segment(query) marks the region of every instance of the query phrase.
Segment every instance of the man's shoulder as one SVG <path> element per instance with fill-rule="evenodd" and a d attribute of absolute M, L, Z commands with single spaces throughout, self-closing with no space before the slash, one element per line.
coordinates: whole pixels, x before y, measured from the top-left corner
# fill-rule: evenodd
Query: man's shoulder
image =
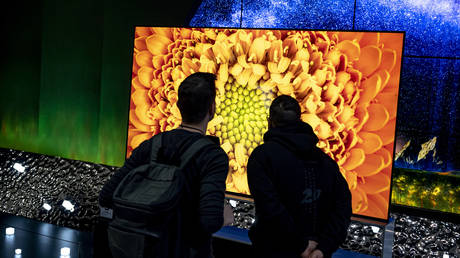
<path fill-rule="evenodd" d="M 251 153 L 249 159 L 256 160 L 263 159 L 267 158 L 270 153 L 274 153 L 271 151 L 270 152 L 271 147 L 272 147 L 270 143 L 265 142 L 265 143 L 262 144 L 256 147 Z"/>
<path fill-rule="evenodd" d="M 212 136 L 207 136 L 202 138 L 207 138 L 209 142 L 204 149 L 201 150 L 197 158 L 202 161 L 209 162 L 209 161 L 218 162 L 227 162 L 228 164 L 228 157 L 226 153 L 221 147 L 219 144 L 219 138 Z"/>

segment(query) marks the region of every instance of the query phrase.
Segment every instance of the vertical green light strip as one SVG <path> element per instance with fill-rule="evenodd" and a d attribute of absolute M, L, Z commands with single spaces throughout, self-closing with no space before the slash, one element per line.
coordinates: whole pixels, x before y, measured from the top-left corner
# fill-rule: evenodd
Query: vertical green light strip
<path fill-rule="evenodd" d="M 41 153 L 88 161 L 98 161 L 98 137 L 100 92 L 101 40 L 102 28 L 99 13 L 103 7 L 95 1 L 80 1 L 76 3 L 61 2 L 48 0 L 44 1 L 42 55 L 42 66 L 39 111 L 39 132 L 38 141 Z M 75 15 L 75 13 L 86 14 L 88 15 Z"/>
<path fill-rule="evenodd" d="M 6 6 L 2 18 L 7 22 L 1 26 L 2 43 L 3 49 L 0 60 L 0 85 L 1 89 L 0 98 L 0 147 L 7 147 L 34 152 L 37 151 L 36 138 L 38 130 L 38 105 L 40 77 L 41 39 L 41 12 L 40 14 L 41 3 L 39 2 L 28 3 L 29 8 L 23 9 L 22 4 L 11 3 L 11 5 Z"/>

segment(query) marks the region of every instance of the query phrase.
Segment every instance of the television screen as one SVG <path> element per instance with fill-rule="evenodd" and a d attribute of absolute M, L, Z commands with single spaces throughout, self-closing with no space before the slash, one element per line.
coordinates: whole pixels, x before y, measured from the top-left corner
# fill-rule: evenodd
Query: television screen
<path fill-rule="evenodd" d="M 247 160 L 254 148 L 263 143 L 263 136 L 267 129 L 267 113 L 272 100 L 278 95 L 287 94 L 297 99 L 301 107 L 301 119 L 311 125 L 319 139 L 318 147 L 335 160 L 348 183 L 352 196 L 353 213 L 360 215 L 386 220 L 388 216 L 397 104 L 401 63 L 401 56 L 404 33 L 322 31 L 210 28 L 136 27 L 135 32 L 127 152 L 127 157 L 143 141 L 158 133 L 176 128 L 181 124 L 181 116 L 176 104 L 178 87 L 187 76 L 195 72 L 211 72 L 217 75 L 216 115 L 208 126 L 207 134 L 219 137 L 223 148 L 229 157 L 229 171 L 226 183 L 228 192 L 250 195 L 246 174 Z"/>

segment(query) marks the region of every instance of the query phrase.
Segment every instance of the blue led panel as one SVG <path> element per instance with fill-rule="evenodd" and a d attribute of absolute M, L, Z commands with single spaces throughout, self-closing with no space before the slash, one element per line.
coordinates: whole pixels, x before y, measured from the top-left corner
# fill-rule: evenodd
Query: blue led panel
<path fill-rule="evenodd" d="M 214 1 L 208 0 L 203 0 L 201 4 L 197 10 L 194 16 L 191 20 L 189 25 L 192 27 L 240 27 L 241 17 L 241 1 L 239 0 Z"/>
<path fill-rule="evenodd" d="M 267 0 L 255 1 L 243 0 L 243 18 L 242 27 L 251 28 L 265 28 L 316 29 L 339 30 L 352 30 L 353 16 L 354 0 L 349 0 L 340 1 L 328 0 L 321 1 L 317 0 Z"/>
<path fill-rule="evenodd" d="M 460 164 L 457 156 L 459 155 L 458 146 L 460 143 L 460 136 L 458 128 L 460 124 L 460 60 L 432 58 L 411 58 L 405 57 L 403 61 L 402 74 L 400 83 L 399 94 L 397 122 L 397 138 L 402 140 L 405 143 L 408 139 L 412 141 L 412 145 L 419 145 L 431 139 L 436 136 L 437 157 L 433 160 L 432 164 L 424 164 L 423 169 L 433 169 L 442 171 L 454 169 L 460 170 Z M 402 166 L 398 161 L 396 165 Z"/>
<path fill-rule="evenodd" d="M 357 0 L 356 4 L 355 21 L 355 29 L 360 30 L 372 30 L 379 31 L 383 30 L 392 31 L 406 31 L 405 50 L 405 55 L 426 56 L 460 57 L 460 4 L 455 0 L 408 0 L 404 1 L 396 0 Z"/>

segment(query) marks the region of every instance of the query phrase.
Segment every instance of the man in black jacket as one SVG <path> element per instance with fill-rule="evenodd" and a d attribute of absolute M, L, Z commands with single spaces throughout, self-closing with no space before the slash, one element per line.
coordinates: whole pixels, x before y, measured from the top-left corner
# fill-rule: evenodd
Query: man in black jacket
<path fill-rule="evenodd" d="M 337 163 L 316 146 L 318 139 L 310 126 L 300 120 L 300 107 L 297 101 L 289 96 L 283 95 L 276 98 L 270 106 L 269 129 L 264 136 L 264 143 L 253 151 L 248 161 L 247 170 L 249 187 L 255 202 L 256 212 L 256 220 L 249 233 L 257 257 L 330 257 L 346 237 L 351 215 L 351 195 L 346 181 L 340 172 Z"/>
<path fill-rule="evenodd" d="M 213 118 L 215 111 L 215 98 L 216 94 L 215 83 L 215 75 L 208 73 L 194 73 L 185 79 L 181 84 L 178 91 L 178 105 L 182 118 L 182 123 L 179 128 L 163 133 L 162 144 L 158 154 L 159 163 L 170 164 L 178 164 L 181 155 L 189 146 L 202 137 L 209 137 L 215 144 L 206 147 L 195 156 L 183 171 L 185 171 L 185 184 L 188 191 L 181 204 L 183 244 L 185 242 L 185 249 L 190 249 L 190 257 L 212 257 L 211 246 L 211 235 L 224 225 L 224 213 L 225 182 L 228 171 L 228 158 L 225 152 L 219 147 L 219 141 L 218 137 L 205 136 L 208 122 Z M 133 150 L 132 154 L 122 167 L 114 174 L 101 190 L 99 201 L 102 207 L 112 207 L 112 196 L 116 188 L 123 178 L 134 168 L 150 162 L 152 143 L 152 138 L 145 141 Z"/>

